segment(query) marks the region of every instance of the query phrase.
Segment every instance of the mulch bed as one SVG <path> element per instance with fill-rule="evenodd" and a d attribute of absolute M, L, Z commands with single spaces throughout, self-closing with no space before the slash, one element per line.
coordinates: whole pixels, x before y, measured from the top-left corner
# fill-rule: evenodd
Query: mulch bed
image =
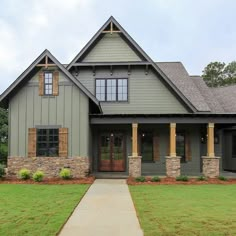
<path fill-rule="evenodd" d="M 85 177 L 87 178 L 82 178 L 78 179 L 74 178 L 73 179 L 65 180 L 58 178 L 54 178 L 46 179 L 46 178 L 41 182 L 36 182 L 30 179 L 30 180 L 11 179 L 7 179 L 7 178 L 0 179 L 0 184 L 40 184 L 57 185 L 74 184 L 91 184 L 94 182 L 95 178 L 93 177 Z"/>
<path fill-rule="evenodd" d="M 232 184 L 236 184 L 236 179 L 229 179 L 225 181 L 220 180 L 216 178 L 209 179 L 205 181 L 200 181 L 195 178 L 188 178 L 190 179 L 186 182 L 182 181 L 177 181 L 173 178 L 161 178 L 161 181 L 159 182 L 151 182 L 151 177 L 146 177 L 146 182 L 137 182 L 136 183 L 135 178 L 129 177 L 127 180 L 127 184 L 130 185 L 194 185 L 213 184 L 223 184 L 227 185 Z"/>

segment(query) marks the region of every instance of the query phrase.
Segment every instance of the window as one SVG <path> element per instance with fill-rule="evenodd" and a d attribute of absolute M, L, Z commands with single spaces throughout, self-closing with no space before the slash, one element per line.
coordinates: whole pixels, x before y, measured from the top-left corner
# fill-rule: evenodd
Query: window
<path fill-rule="evenodd" d="M 185 162 L 186 161 L 185 156 L 185 134 L 183 133 L 177 133 L 176 136 L 176 152 L 177 156 L 180 156 L 181 158 L 181 162 Z"/>
<path fill-rule="evenodd" d="M 142 162 L 152 162 L 153 160 L 153 134 L 148 132 L 146 133 L 142 133 L 141 136 L 141 150 Z"/>
<path fill-rule="evenodd" d="M 236 135 L 232 135 L 232 158 L 236 158 Z"/>
<path fill-rule="evenodd" d="M 96 79 L 96 98 L 100 101 L 127 101 L 128 99 L 128 80 L 126 79 Z"/>
<path fill-rule="evenodd" d="M 59 129 L 37 129 L 37 156 L 58 156 L 59 148 Z"/>
<path fill-rule="evenodd" d="M 52 95 L 53 93 L 53 73 L 51 72 L 45 72 L 44 75 L 44 95 Z"/>

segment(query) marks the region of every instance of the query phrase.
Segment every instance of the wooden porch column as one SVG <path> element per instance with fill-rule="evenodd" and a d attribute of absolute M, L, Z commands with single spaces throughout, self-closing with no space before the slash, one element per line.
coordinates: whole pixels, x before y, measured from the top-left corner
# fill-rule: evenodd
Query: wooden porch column
<path fill-rule="evenodd" d="M 132 156 L 134 157 L 136 156 L 137 158 L 138 154 L 138 125 L 137 123 L 133 123 L 132 126 Z"/>
<path fill-rule="evenodd" d="M 170 152 L 170 157 L 176 157 L 176 123 L 170 123 L 170 149 L 169 154 Z"/>
<path fill-rule="evenodd" d="M 214 148 L 214 123 L 208 123 L 207 132 L 207 156 L 210 157 L 215 157 Z"/>

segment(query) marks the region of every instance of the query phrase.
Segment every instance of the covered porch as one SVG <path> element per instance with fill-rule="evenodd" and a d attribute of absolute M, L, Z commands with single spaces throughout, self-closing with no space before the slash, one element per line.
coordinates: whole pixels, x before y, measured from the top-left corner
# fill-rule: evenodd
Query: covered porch
<path fill-rule="evenodd" d="M 222 123 L 222 120 L 208 117 L 200 119 L 197 117 L 170 116 L 166 117 L 159 116 L 121 117 L 108 115 L 110 116 L 96 116 L 91 118 L 91 127 L 93 139 L 92 171 L 95 175 L 102 176 L 137 176 L 144 175 L 151 176 L 155 175 L 175 177 L 179 175 L 198 176 L 202 174 L 209 177 L 215 177 L 223 173 L 223 175 L 230 174 L 235 172 L 222 172 L 227 170 L 225 167 L 225 153 L 224 148 L 225 130 L 233 126 L 232 119 L 228 119 L 226 123 Z M 105 169 L 100 166 L 104 158 L 107 165 Z M 118 161 L 123 168 L 117 168 Z M 109 140 L 104 147 L 104 139 Z M 101 139 L 103 135 L 103 144 Z M 117 143 L 114 145 L 115 139 Z"/>

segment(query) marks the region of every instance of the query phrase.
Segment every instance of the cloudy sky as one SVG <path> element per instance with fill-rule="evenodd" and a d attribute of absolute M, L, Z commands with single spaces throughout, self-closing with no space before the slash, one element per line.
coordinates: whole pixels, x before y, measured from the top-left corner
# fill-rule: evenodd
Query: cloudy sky
<path fill-rule="evenodd" d="M 231 0 L 109 0 L 1 0 L 0 17 L 0 94 L 4 91 L 31 63 L 46 47 L 63 63 L 69 63 L 86 43 L 112 14 L 144 50 L 156 61 L 182 61 L 190 74 L 200 74 L 205 66 L 212 61 L 223 61 L 227 63 L 236 59 L 236 0 Z"/>

